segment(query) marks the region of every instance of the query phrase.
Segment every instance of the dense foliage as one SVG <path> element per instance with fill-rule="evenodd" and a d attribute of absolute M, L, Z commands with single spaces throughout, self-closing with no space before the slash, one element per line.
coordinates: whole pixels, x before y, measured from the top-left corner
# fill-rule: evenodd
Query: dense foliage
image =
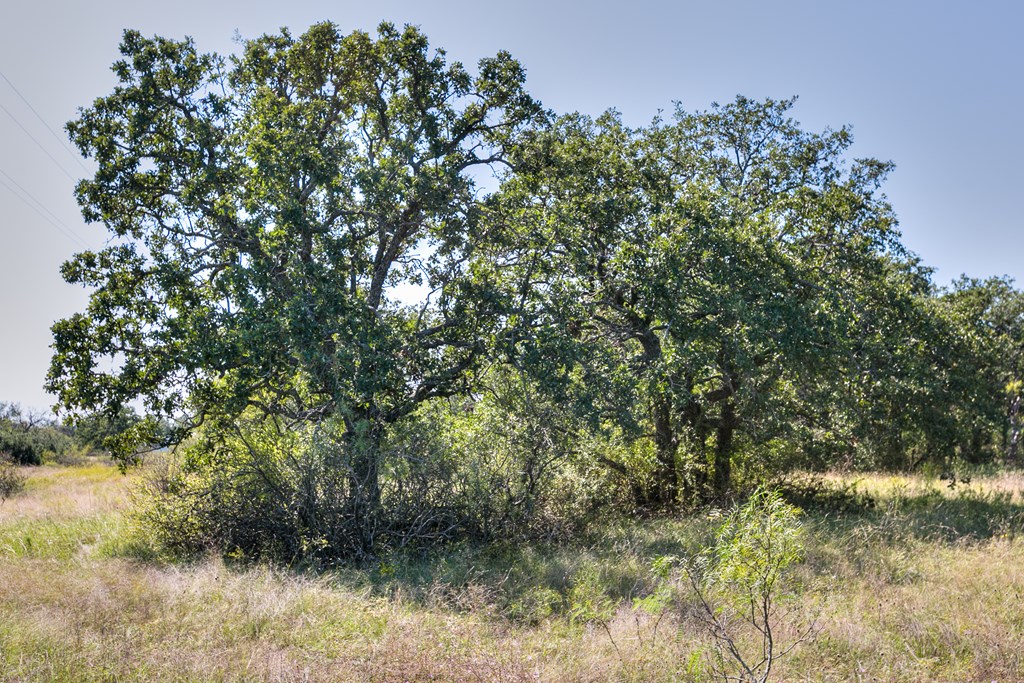
<path fill-rule="evenodd" d="M 72 424 L 59 424 L 49 414 L 23 409 L 20 405 L 0 402 L 0 456 L 20 465 L 39 465 L 47 461 L 71 463 L 76 462 L 89 455 L 105 454 L 109 447 L 121 441 L 141 419 L 131 408 L 124 408 L 112 418 L 100 413 L 83 414 Z"/>
<path fill-rule="evenodd" d="M 895 216 L 881 189 L 892 164 L 850 157 L 850 130 L 806 131 L 789 115 L 795 100 L 736 101 L 631 129 L 613 111 L 596 118 L 546 112 L 525 92 L 523 68 L 505 52 L 480 61 L 475 73 L 431 49 L 419 29 L 381 24 L 376 37 L 323 23 L 296 37 L 285 31 L 245 42 L 238 56 L 203 54 L 191 43 L 126 32 L 114 71 L 121 83 L 67 125 L 74 143 L 99 166 L 77 189 L 85 218 L 106 223 L 114 238 L 104 251 L 80 253 L 63 267 L 64 278 L 93 290 L 87 311 L 56 323 L 49 385 L 64 409 L 120 426 L 106 442 L 126 459 L 143 443 L 178 444 L 145 515 L 167 544 L 188 551 L 214 546 L 247 555 L 330 562 L 403 545 L 472 536 L 560 533 L 610 509 L 646 513 L 728 499 L 738 486 L 793 468 L 930 465 L 951 472 L 957 462 L 1019 457 L 1024 373 L 1024 298 L 1007 280 L 962 280 L 946 292 L 900 243 Z M 148 419 L 118 422 L 134 400 L 146 406 Z"/>
<path fill-rule="evenodd" d="M 53 456 L 65 453 L 76 445 L 69 430 L 54 423 L 48 416 L 31 411 L 26 411 L 16 404 L 0 403 L 0 455 L 12 462 L 23 465 L 40 465 L 46 456 Z"/>

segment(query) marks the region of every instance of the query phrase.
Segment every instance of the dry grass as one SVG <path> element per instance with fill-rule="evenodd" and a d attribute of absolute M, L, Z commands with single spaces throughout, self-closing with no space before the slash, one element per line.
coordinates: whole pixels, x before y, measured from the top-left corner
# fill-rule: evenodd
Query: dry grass
<path fill-rule="evenodd" d="M 115 467 L 102 463 L 79 467 L 42 466 L 18 468 L 26 475 L 25 494 L 13 497 L 0 504 L 0 524 L 20 520 L 50 518 L 60 519 L 79 518 L 97 514 L 122 510 L 128 504 L 127 491 L 134 478 L 122 476 Z"/>
<path fill-rule="evenodd" d="M 857 490 L 888 500 L 898 496 L 911 497 L 939 494 L 946 498 L 952 499 L 966 495 L 995 495 L 1005 498 L 1007 502 L 1024 505 L 1024 471 L 1009 471 L 992 474 L 972 475 L 967 482 L 957 481 L 951 484 L 947 481 L 912 475 L 873 473 L 841 474 L 823 475 L 822 479 L 838 484 L 855 486 Z"/>
<path fill-rule="evenodd" d="M 110 467 L 33 469 L 27 492 L 0 507 L 0 680 L 7 681 L 627 681 L 708 681 L 704 639 L 687 613 L 685 595 L 679 609 L 657 617 L 633 608 L 630 600 L 651 591 L 650 558 L 665 552 L 684 552 L 707 533 L 707 519 L 618 525 L 572 548 L 456 549 L 443 558 L 394 560 L 371 570 L 312 575 L 265 567 L 232 567 L 215 557 L 190 565 L 160 565 L 126 557 L 124 510 L 129 483 Z M 884 477 L 863 478 L 862 486 L 880 501 L 874 510 L 842 517 L 812 512 L 809 556 L 799 573 L 804 582 L 797 599 L 820 614 L 821 635 L 780 663 L 774 681 L 1011 681 L 1024 679 L 1024 615 L 1018 607 L 1024 588 L 1024 542 L 1016 538 L 1022 478 L 1017 475 L 975 481 L 958 492 L 917 480 L 892 481 Z M 586 570 L 599 576 L 604 595 L 619 605 L 604 623 L 573 624 L 567 616 L 573 577 Z M 962 525 L 975 531 L 955 537 L 939 532 L 957 513 L 977 516 Z"/>
<path fill-rule="evenodd" d="M 120 560 L 83 563 L 57 570 L 48 562 L 21 563 L 22 573 L 10 565 L 0 565 L 5 580 L 0 591 L 0 642 L 11 653 L 0 667 L 2 680 L 389 681 L 454 681 L 615 680 L 623 669 L 603 632 L 554 626 L 563 632 L 552 642 L 552 629 L 519 629 L 477 614 L 426 610 L 397 600 L 374 598 L 333 586 L 330 579 L 295 576 L 264 568 L 232 571 L 214 559 L 185 570 L 142 568 Z M 46 572 L 42 582 L 36 572 Z"/>

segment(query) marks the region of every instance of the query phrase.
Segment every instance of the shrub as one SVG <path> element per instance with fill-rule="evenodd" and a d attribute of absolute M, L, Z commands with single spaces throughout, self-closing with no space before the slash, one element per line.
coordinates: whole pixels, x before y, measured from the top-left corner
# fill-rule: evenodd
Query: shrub
<path fill-rule="evenodd" d="M 531 388 L 502 377 L 495 379 L 488 394 L 473 401 L 440 399 L 422 405 L 416 412 L 393 425 L 380 442 L 375 464 L 379 472 L 380 504 L 368 514 L 356 504 L 352 481 L 357 444 L 346 438 L 343 424 L 289 425 L 282 419 L 251 416 L 205 424 L 192 441 L 168 457 L 167 467 L 152 481 L 137 514 L 162 548 L 187 555 L 216 549 L 236 557 L 271 559 L 291 564 L 327 565 L 378 556 L 391 550 L 435 545 L 463 539 L 486 540 L 563 535 L 582 524 L 587 515 L 591 479 L 568 465 L 578 449 L 573 431 L 559 420 L 555 409 L 530 393 Z M 509 403 L 518 407 L 516 419 L 509 419 Z"/>
<path fill-rule="evenodd" d="M 482 502 L 481 495 L 500 495 L 499 489 L 485 489 L 481 482 L 487 471 L 458 465 L 449 444 L 440 439 L 434 415 L 415 415 L 383 441 L 379 460 L 381 505 L 371 511 L 361 508 L 352 490 L 353 446 L 344 439 L 343 426 L 328 424 L 288 427 L 276 419 L 243 418 L 226 425 L 209 425 L 195 440 L 169 456 L 165 468 L 151 480 L 137 513 L 140 519 L 162 548 L 187 555 L 216 549 L 237 558 L 273 560 L 291 564 L 328 566 L 401 548 L 425 546 L 488 533 L 498 513 Z"/>
<path fill-rule="evenodd" d="M 744 504 L 733 508 L 716 530 L 714 543 L 685 563 L 672 556 L 658 557 L 652 567 L 655 583 L 655 592 L 634 602 L 634 606 L 657 614 L 674 606 L 685 616 L 695 616 L 711 639 L 711 648 L 706 651 L 709 667 L 719 679 L 747 683 L 764 683 L 769 679 L 773 664 L 800 643 L 814 636 L 818 630 L 815 618 L 800 621 L 804 614 L 789 583 L 789 568 L 802 560 L 804 551 L 804 532 L 801 520 L 802 511 L 786 502 L 778 491 L 758 488 Z M 796 632 L 796 638 L 783 643 L 781 633 Z M 783 603 L 794 602 L 794 609 L 782 610 Z M 694 602 L 685 601 L 686 587 Z M 679 585 L 682 576 L 689 585 L 683 588 Z"/>
<path fill-rule="evenodd" d="M 5 501 L 6 499 L 18 494 L 24 490 L 26 477 L 18 468 L 13 458 L 7 453 L 0 452 L 0 502 Z"/>
<path fill-rule="evenodd" d="M 136 511 L 137 517 L 159 547 L 181 555 L 192 555 L 216 549 L 237 559 L 269 559 L 287 562 L 314 561 L 347 553 L 357 542 L 349 536 L 344 457 L 332 449 L 329 436 L 319 430 L 285 430 L 273 420 L 241 420 L 231 428 L 213 424 L 195 440 L 171 454 L 144 486 L 145 495 Z"/>
<path fill-rule="evenodd" d="M 0 452 L 5 452 L 11 461 L 24 465 L 41 465 L 43 450 L 38 442 L 28 432 L 0 429 Z"/>
<path fill-rule="evenodd" d="M 789 567 L 802 559 L 804 550 L 801 510 L 785 502 L 778 491 L 757 489 L 746 502 L 729 513 L 716 532 L 716 543 L 687 566 L 686 573 L 700 604 L 700 617 L 714 643 L 716 656 L 710 663 L 722 679 L 756 683 L 766 683 L 774 662 L 787 654 L 798 644 L 816 632 L 816 625 L 812 619 L 803 629 L 797 628 L 798 637 L 790 643 L 782 643 L 779 638 L 780 604 L 790 598 L 783 584 Z"/>
<path fill-rule="evenodd" d="M 66 452 L 72 448 L 72 439 L 60 428 L 51 424 L 31 425 L 4 420 L 0 422 L 0 452 L 8 453 L 12 460 L 22 465 L 41 465 L 44 460 Z"/>

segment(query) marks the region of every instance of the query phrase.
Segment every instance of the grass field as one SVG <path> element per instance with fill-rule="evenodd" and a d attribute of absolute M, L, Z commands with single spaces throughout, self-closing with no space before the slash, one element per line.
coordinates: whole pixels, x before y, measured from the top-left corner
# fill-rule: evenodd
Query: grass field
<path fill-rule="evenodd" d="M 128 521 L 133 478 L 99 463 L 83 467 L 31 469 L 25 492 L 0 504 L 0 681 L 711 681 L 713 658 L 683 581 L 669 586 L 677 598 L 665 611 L 653 614 L 634 603 L 662 587 L 650 566 L 656 556 L 692 554 L 707 541 L 716 521 L 708 514 L 673 520 L 615 523 L 566 545 L 454 547 L 436 555 L 392 558 L 372 568 L 313 574 L 262 566 L 236 566 L 214 556 L 188 564 L 167 563 L 152 553 Z M 951 490 L 941 482 L 885 476 L 832 477 L 828 496 L 797 486 L 794 500 L 803 500 L 808 535 L 806 560 L 794 569 L 792 608 L 817 617 L 818 634 L 778 662 L 771 681 L 1015 681 L 1024 679 L 1024 538 L 1024 476 L 1011 474 L 976 478 Z M 777 633 L 783 642 L 794 634 L 784 624 Z"/>

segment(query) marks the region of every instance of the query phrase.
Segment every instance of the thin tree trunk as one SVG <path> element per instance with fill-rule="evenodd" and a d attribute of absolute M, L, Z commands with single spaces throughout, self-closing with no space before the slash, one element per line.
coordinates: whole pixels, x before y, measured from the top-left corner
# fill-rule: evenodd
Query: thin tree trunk
<path fill-rule="evenodd" d="M 656 465 L 654 479 L 655 495 L 651 497 L 661 509 L 668 510 L 674 509 L 678 502 L 679 479 L 676 461 L 678 442 L 671 420 L 671 408 L 667 396 L 661 395 L 655 398 L 652 414 L 655 431 L 655 443 Z"/>
<path fill-rule="evenodd" d="M 1017 395 L 1012 399 L 1009 412 L 1010 421 L 1009 442 L 1007 448 L 1007 460 L 1011 463 L 1016 463 L 1018 456 L 1018 449 L 1021 438 L 1022 430 L 1022 423 L 1021 414 L 1024 407 L 1022 404 L 1023 395 Z"/>
<path fill-rule="evenodd" d="M 692 397 L 678 413 L 678 424 L 689 426 L 685 456 L 689 462 L 680 471 L 680 494 L 683 504 L 687 505 L 703 501 L 707 484 L 706 440 L 708 427 L 700 402 Z M 683 380 L 684 393 L 693 397 L 693 377 L 688 373 Z"/>
<path fill-rule="evenodd" d="M 349 489 L 352 530 L 358 550 L 364 554 L 372 554 L 375 538 L 375 532 L 381 505 L 381 493 L 379 477 L 379 465 L 381 441 L 383 428 L 366 413 L 349 422 L 346 438 L 346 447 L 349 451 L 350 464 Z"/>
<path fill-rule="evenodd" d="M 720 419 L 718 424 L 713 476 L 714 495 L 720 500 L 724 499 L 729 491 L 731 476 L 731 460 L 733 448 L 733 438 L 736 425 L 736 417 L 735 406 L 731 398 L 725 400 L 722 405 Z"/>

